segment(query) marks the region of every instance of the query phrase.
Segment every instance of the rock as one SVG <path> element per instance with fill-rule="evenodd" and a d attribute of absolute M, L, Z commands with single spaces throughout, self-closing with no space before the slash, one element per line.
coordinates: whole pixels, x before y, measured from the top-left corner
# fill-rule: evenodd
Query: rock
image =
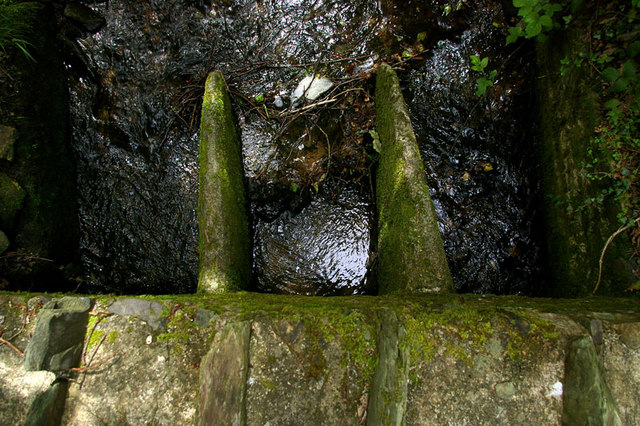
<path fill-rule="evenodd" d="M 199 266 L 198 291 L 211 293 L 249 288 L 251 277 L 251 244 L 245 198 L 243 165 L 241 155 L 241 148 L 234 124 L 229 96 L 226 89 L 226 85 L 221 71 L 213 71 L 207 78 L 203 100 L 200 133 L 200 165 L 198 215 L 199 227 Z"/>
<path fill-rule="evenodd" d="M 25 192 L 17 182 L 13 181 L 10 177 L 3 173 L 0 173 L 0 226 L 5 229 L 9 229 L 13 227 L 15 217 L 22 207 L 25 196 Z"/>
<path fill-rule="evenodd" d="M 48 426 L 59 425 L 63 414 L 66 397 L 67 397 L 68 385 L 67 381 L 59 380 L 61 381 L 54 381 L 50 387 L 44 392 L 38 395 L 31 405 L 26 419 L 24 425 L 27 426 Z"/>
<path fill-rule="evenodd" d="M 160 330 L 165 328 L 168 314 L 167 309 L 163 304 L 156 301 L 141 299 L 130 298 L 126 299 L 119 299 L 117 300 L 107 308 L 108 311 L 119 315 L 134 316 L 144 321 L 155 330 Z"/>
<path fill-rule="evenodd" d="M 506 400 L 510 400 L 514 397 L 516 390 L 513 382 L 505 382 L 496 384 L 495 388 L 496 394 L 499 398 Z"/>
<path fill-rule="evenodd" d="M 442 242 L 434 207 L 430 197 L 423 165 L 405 102 L 402 96 L 397 75 L 390 66 L 383 64 L 379 67 L 376 83 L 376 124 L 381 144 L 379 164 L 376 174 L 376 200 L 378 212 L 378 270 L 379 294 L 387 294 L 395 291 L 440 293 L 453 291 L 453 284 Z"/>
<path fill-rule="evenodd" d="M 401 347 L 400 342 L 406 338 L 406 332 L 399 322 L 395 313 L 391 311 L 386 311 L 378 338 L 378 352 L 379 360 L 374 377 L 370 395 L 367 420 L 369 424 L 378 425 L 399 425 L 403 423 L 407 401 L 407 388 L 409 368 L 409 355 L 407 346 Z"/>
<path fill-rule="evenodd" d="M 603 370 L 591 337 L 581 337 L 571 342 L 566 361 L 564 385 L 564 398 L 563 403 L 564 407 L 562 420 L 563 424 L 588 425 L 596 424 L 611 425 L 618 425 L 622 424 L 615 401 L 606 382 Z"/>
<path fill-rule="evenodd" d="M 89 298 L 64 297 L 60 299 L 55 299 L 47 303 L 39 313 L 33 335 L 25 351 L 24 366 L 27 371 L 43 370 L 58 371 L 78 367 L 82 351 L 91 302 Z"/>
<path fill-rule="evenodd" d="M 194 425 L 198 406 L 198 367 L 203 356 L 210 347 L 208 337 L 212 334 L 213 328 L 194 328 L 179 329 L 173 334 L 169 332 L 161 333 L 136 316 L 114 314 L 103 318 L 87 329 L 87 340 L 91 342 L 87 349 L 93 368 L 89 374 L 83 376 L 82 383 L 71 383 L 61 425 L 120 424 Z M 184 319 L 187 327 L 191 324 L 182 310 L 175 315 Z M 101 311 L 107 309 L 100 302 L 94 309 Z M 93 328 L 93 336 L 88 335 Z"/>
<path fill-rule="evenodd" d="M 72 20 L 84 30 L 90 33 L 97 33 L 106 23 L 105 18 L 97 12 L 85 5 L 78 3 L 68 3 L 64 10 L 64 16 Z"/>
<path fill-rule="evenodd" d="M 291 95 L 291 104 L 295 104 L 300 98 L 304 97 L 309 100 L 314 100 L 331 88 L 333 86 L 333 82 L 327 78 L 316 75 L 314 76 L 308 76 L 302 79 L 294 91 Z"/>
<path fill-rule="evenodd" d="M 615 325 L 615 330 L 620 334 L 620 338 L 625 345 L 631 349 L 634 350 L 640 349 L 640 323 L 636 322 L 630 323 L 624 323 Z"/>
<path fill-rule="evenodd" d="M 0 125 L 0 160 L 4 159 L 8 161 L 13 161 L 14 153 L 14 146 L 16 138 L 16 128 Z"/>
<path fill-rule="evenodd" d="M 0 255 L 6 251 L 10 244 L 10 242 L 7 236 L 0 230 Z"/>
<path fill-rule="evenodd" d="M 232 322 L 217 334 L 211 348 L 202 360 L 200 370 L 200 396 L 199 425 L 212 425 L 221 424 L 237 426 L 246 425 L 246 396 L 247 376 L 249 368 L 249 339 L 251 327 L 248 321 Z"/>

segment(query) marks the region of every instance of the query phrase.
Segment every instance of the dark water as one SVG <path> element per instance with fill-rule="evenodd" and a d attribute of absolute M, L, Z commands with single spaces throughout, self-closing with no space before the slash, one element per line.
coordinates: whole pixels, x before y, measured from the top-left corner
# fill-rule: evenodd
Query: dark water
<path fill-rule="evenodd" d="M 198 105 L 207 73 L 214 68 L 224 71 L 234 100 L 242 142 L 254 232 L 254 272 L 257 290 L 329 295 L 372 292 L 369 274 L 373 212 L 371 171 L 376 157 L 367 132 L 374 128 L 371 73 L 377 61 L 398 61 L 426 48 L 421 58 L 408 61 L 401 75 L 425 161 L 456 286 L 467 292 L 532 293 L 538 276 L 539 244 L 533 237 L 536 185 L 532 179 L 531 134 L 527 88 L 530 78 L 519 59 L 505 65 L 507 78 L 491 96 L 479 102 L 473 94 L 473 76 L 469 75 L 468 54 L 481 54 L 499 62 L 511 53 L 503 47 L 504 31 L 491 24 L 501 24 L 501 8 L 493 2 L 461 2 L 462 10 L 448 12 L 447 2 L 337 1 L 322 0 L 197 2 L 113 0 L 91 5 L 107 19 L 107 26 L 97 33 L 77 40 L 83 59 L 69 61 L 75 151 L 78 162 L 82 262 L 92 289 L 125 292 L 193 292 L 197 277 Z M 316 73 L 327 76 L 335 84 L 325 97 L 336 100 L 299 112 L 300 105 L 291 105 L 288 98 L 302 77 Z"/>

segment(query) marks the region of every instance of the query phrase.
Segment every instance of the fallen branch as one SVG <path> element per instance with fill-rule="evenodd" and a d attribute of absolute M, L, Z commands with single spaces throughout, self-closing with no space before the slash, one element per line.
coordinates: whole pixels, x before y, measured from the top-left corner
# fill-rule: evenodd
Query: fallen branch
<path fill-rule="evenodd" d="M 595 294 L 597 291 L 601 282 L 602 276 L 603 264 L 605 253 L 609 246 L 612 242 L 618 235 L 635 226 L 638 221 L 640 221 L 640 217 L 637 217 L 631 224 L 627 225 L 621 227 L 612 234 L 608 239 L 603 248 L 599 261 L 599 269 L 598 280 L 592 293 Z"/>
<path fill-rule="evenodd" d="M 23 357 L 24 355 L 25 354 L 21 351 L 11 343 L 8 341 L 2 338 L 0 338 L 0 344 L 5 344 L 13 350 L 20 356 Z"/>

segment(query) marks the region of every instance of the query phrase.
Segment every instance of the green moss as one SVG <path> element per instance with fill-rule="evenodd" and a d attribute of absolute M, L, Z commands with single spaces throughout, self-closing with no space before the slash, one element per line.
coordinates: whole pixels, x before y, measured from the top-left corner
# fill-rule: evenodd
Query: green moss
<path fill-rule="evenodd" d="M 89 337 L 88 343 L 86 345 L 86 352 L 88 353 L 97 345 L 101 342 L 105 334 L 105 331 L 96 329 L 93 329 L 93 333 L 92 331 L 91 333 L 92 327 L 88 328 L 88 329 L 91 334 L 87 337 Z"/>
<path fill-rule="evenodd" d="M 264 379 L 260 381 L 260 383 L 266 390 L 270 391 L 276 388 L 276 384 L 274 381 L 266 379 Z"/>
<path fill-rule="evenodd" d="M 197 305 L 184 306 L 182 305 L 174 305 L 174 309 L 168 313 L 167 331 L 158 335 L 158 341 L 165 342 L 171 342 L 175 345 L 174 348 L 180 352 L 183 346 L 188 344 L 189 340 L 197 326 L 195 320 L 195 310 L 197 309 Z"/>
<path fill-rule="evenodd" d="M 116 340 L 118 337 L 120 333 L 118 330 L 114 330 L 110 332 L 109 332 L 106 339 L 109 344 L 113 344 Z"/>

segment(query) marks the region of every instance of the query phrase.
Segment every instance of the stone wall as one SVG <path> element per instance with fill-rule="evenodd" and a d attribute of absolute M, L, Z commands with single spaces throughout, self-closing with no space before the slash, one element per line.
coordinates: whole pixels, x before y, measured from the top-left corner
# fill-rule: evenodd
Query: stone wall
<path fill-rule="evenodd" d="M 548 242 L 550 281 L 554 285 L 545 293 L 555 297 L 581 297 L 591 294 L 598 280 L 600 254 L 607 240 L 619 226 L 616 216 L 616 206 L 610 202 L 587 204 L 570 212 L 566 207 L 584 204 L 588 198 L 597 198 L 605 187 L 603 182 L 594 182 L 586 177 L 582 163 L 586 161 L 589 142 L 600 119 L 600 100 L 596 88 L 598 83 L 590 76 L 585 68 L 573 68 L 563 75 L 560 71 L 562 58 L 576 58 L 580 52 L 590 51 L 584 36 L 589 30 L 576 24 L 571 30 L 553 33 L 545 43 L 537 45 L 538 78 L 537 85 L 540 160 L 544 195 L 545 229 Z M 599 294 L 620 296 L 629 285 L 636 280 L 632 272 L 633 268 L 630 239 L 624 234 L 616 238 L 608 249 L 603 264 L 602 283 L 599 288 Z"/>
<path fill-rule="evenodd" d="M 51 303 L 48 296 L 0 294 L 0 323 L 2 338 L 14 345 L 0 344 L 0 424 L 17 424 L 55 412 L 63 399 L 62 424 L 270 424 L 558 424 L 637 424 L 640 416 L 640 308 L 637 299 L 555 300 L 463 295 L 418 296 L 407 298 L 381 297 L 321 298 L 242 294 L 161 298 L 101 298 L 91 301 L 88 323 L 79 320 L 86 331 L 79 362 L 76 367 L 58 366 L 55 371 L 27 372 L 20 352 L 27 348 L 26 357 L 32 357 L 33 339 L 41 339 L 39 322 L 70 305 L 74 313 L 89 299 Z"/>

